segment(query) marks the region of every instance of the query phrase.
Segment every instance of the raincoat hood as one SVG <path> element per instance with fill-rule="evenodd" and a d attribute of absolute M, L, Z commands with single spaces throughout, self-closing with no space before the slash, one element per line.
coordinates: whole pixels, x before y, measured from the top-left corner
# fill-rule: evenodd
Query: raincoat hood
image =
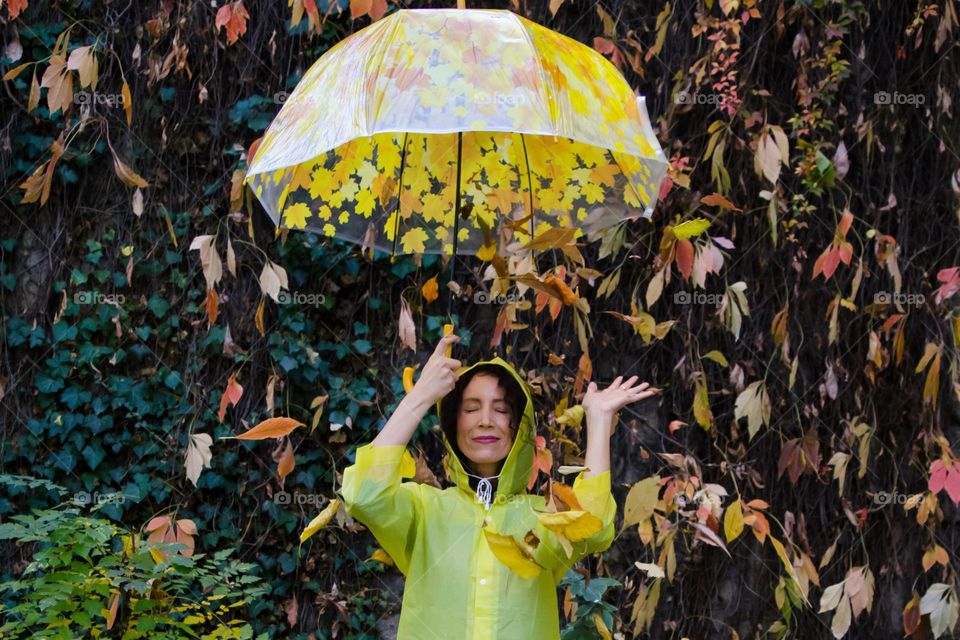
<path fill-rule="evenodd" d="M 519 385 L 523 391 L 525 402 L 520 422 L 510 451 L 503 463 L 496 485 L 494 497 L 525 493 L 532 472 L 534 461 L 536 428 L 532 394 L 527 384 L 512 366 L 500 357 L 494 357 L 493 359 L 477 362 L 459 371 L 460 378 L 476 367 L 486 364 L 496 365 L 507 371 Z M 441 429 L 447 454 L 443 462 L 448 476 L 454 484 L 464 491 L 472 495 L 474 491 L 470 484 L 470 478 L 462 460 L 447 436 L 446 429 Z M 443 416 L 442 407 L 448 396 L 437 402 L 436 407 L 443 428 Z M 452 432 L 456 433 L 456 425 L 453 425 Z"/>

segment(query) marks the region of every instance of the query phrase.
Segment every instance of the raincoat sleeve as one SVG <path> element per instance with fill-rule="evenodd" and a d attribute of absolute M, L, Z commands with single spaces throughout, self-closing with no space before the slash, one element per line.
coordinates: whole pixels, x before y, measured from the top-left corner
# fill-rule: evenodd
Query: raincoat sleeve
<path fill-rule="evenodd" d="M 607 550 L 615 537 L 615 520 L 617 506 L 611 492 L 611 474 L 608 470 L 590 477 L 584 477 L 582 471 L 577 475 L 573 484 L 573 490 L 582 508 L 600 519 L 602 527 L 598 532 L 589 537 L 579 541 L 571 542 L 573 553 L 569 556 L 551 531 L 543 527 L 539 527 L 538 535 L 541 539 L 541 545 L 545 547 L 540 560 L 554 572 L 555 582 L 559 582 L 570 568 L 585 556 Z"/>
<path fill-rule="evenodd" d="M 400 571 L 406 575 L 412 555 L 412 550 L 422 512 L 421 485 L 415 482 L 402 483 L 402 477 L 412 477 L 415 472 L 415 462 L 404 445 L 378 446 L 369 443 L 356 449 L 355 463 L 344 470 L 341 493 L 347 513 L 365 525 L 393 560 Z"/>

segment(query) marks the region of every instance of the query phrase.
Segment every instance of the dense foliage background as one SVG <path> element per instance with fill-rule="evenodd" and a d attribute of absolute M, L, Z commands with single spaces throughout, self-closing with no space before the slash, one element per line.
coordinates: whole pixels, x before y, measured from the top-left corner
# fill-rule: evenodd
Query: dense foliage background
<path fill-rule="evenodd" d="M 425 360 L 451 307 L 466 362 L 500 353 L 520 366 L 539 394 L 541 429 L 556 464 L 577 464 L 583 439 L 572 408 L 585 380 L 636 374 L 665 389 L 662 399 L 624 412 L 614 437 L 613 484 L 626 525 L 609 551 L 566 580 L 562 591 L 565 637 L 782 637 L 915 638 L 949 635 L 956 622 L 960 533 L 960 306 L 960 134 L 952 98 L 959 90 L 957 2 L 863 2 L 845 0 L 717 0 L 484 3 L 515 11 L 594 47 L 612 59 L 646 101 L 672 169 L 652 222 L 632 221 L 581 247 L 583 265 L 559 248 L 538 254 L 538 273 L 560 279 L 574 298 L 527 288 L 505 305 L 477 303 L 473 293 L 489 290 L 495 275 L 473 257 L 456 261 L 456 295 L 446 285 L 450 269 L 433 256 L 371 257 L 352 246 L 293 231 L 278 235 L 255 199 L 241 188 L 248 152 L 309 65 L 334 43 L 397 8 L 449 5 L 396 5 L 382 0 L 257 2 L 0 1 L 5 96 L 0 104 L 0 296 L 0 408 L 2 473 L 52 480 L 69 494 L 41 485 L 0 483 L 0 521 L 72 498 L 135 533 L 194 529 L 197 552 L 235 548 L 238 559 L 252 564 L 268 588 L 241 613 L 256 632 L 281 637 L 389 637 L 403 584 L 397 570 L 377 559 L 375 540 L 343 514 L 299 548 L 298 534 L 331 500 L 356 445 L 370 441 L 400 398 L 402 367 Z M 271 416 L 291 416 L 307 425 L 275 443 L 224 440 Z M 39 544 L 0 541 L 5 578 L 21 575 Z M 430 418 L 414 441 L 439 478 L 442 448 Z M 407 303 L 420 349 L 404 349 L 396 328 Z M 287 277 L 287 295 L 278 297 L 273 275 Z M 105 629 L 110 616 L 94 612 L 92 624 Z M 423 286 L 439 276 L 439 297 Z"/>

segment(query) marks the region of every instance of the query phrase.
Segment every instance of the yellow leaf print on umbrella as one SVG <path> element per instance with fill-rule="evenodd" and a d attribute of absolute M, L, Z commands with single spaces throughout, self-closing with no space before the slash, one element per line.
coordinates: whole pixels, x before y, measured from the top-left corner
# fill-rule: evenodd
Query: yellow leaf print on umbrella
<path fill-rule="evenodd" d="M 618 70 L 595 50 L 506 10 L 419 9 L 397 11 L 338 43 L 309 68 L 260 141 L 245 178 L 273 220 L 279 225 L 313 230 L 394 253 L 478 254 L 489 260 L 497 249 L 518 241 L 523 246 L 543 230 L 574 226 L 577 238 L 590 211 L 601 205 L 624 213 L 612 223 L 631 217 L 651 216 L 667 163 L 651 126 L 643 98 L 635 94 Z"/>

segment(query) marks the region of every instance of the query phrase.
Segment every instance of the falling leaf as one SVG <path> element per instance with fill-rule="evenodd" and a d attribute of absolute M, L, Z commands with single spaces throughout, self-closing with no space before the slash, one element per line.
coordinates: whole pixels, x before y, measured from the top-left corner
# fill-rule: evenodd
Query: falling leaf
<path fill-rule="evenodd" d="M 297 428 L 305 426 L 303 423 L 288 417 L 277 417 L 266 419 L 247 431 L 237 436 L 224 436 L 219 439 L 263 440 L 270 438 L 279 438 L 287 435 Z"/>
<path fill-rule="evenodd" d="M 210 435 L 206 434 L 191 434 L 184 465 L 188 479 L 196 486 L 200 475 L 203 468 L 211 468 L 212 455 L 211 451 L 212 439 Z"/>
<path fill-rule="evenodd" d="M 340 499 L 333 499 L 307 526 L 300 535 L 300 545 L 329 523 L 337 513 L 341 503 Z"/>
<path fill-rule="evenodd" d="M 227 407 L 230 405 L 236 406 L 243 394 L 243 388 L 236 380 L 234 376 L 230 376 L 226 388 L 221 397 L 220 408 L 218 413 L 218 417 L 221 423 L 223 421 Z"/>
<path fill-rule="evenodd" d="M 739 212 L 743 210 L 737 207 L 728 199 L 722 195 L 717 193 L 713 193 L 703 197 L 700 202 L 703 204 L 710 206 L 717 206 L 723 208 Z M 678 237 L 684 237 L 677 233 L 677 230 L 675 227 L 674 232 Z M 709 221 L 704 220 L 708 227 L 709 225 Z M 695 220 L 702 220 L 704 219 L 698 218 Z"/>
<path fill-rule="evenodd" d="M 434 302 L 438 297 L 438 283 L 437 276 L 434 276 L 425 282 L 421 288 L 422 295 L 428 304 Z"/>
<path fill-rule="evenodd" d="M 284 447 L 277 461 L 278 463 L 277 472 L 280 479 L 280 485 L 283 489 L 286 476 L 295 469 L 295 457 L 291 441 L 287 439 Z"/>
<path fill-rule="evenodd" d="M 201 264 L 208 289 L 213 289 L 220 280 L 222 276 L 222 263 L 215 246 L 215 242 L 216 236 L 210 235 L 202 235 L 194 238 L 191 243 L 190 250 L 198 250 L 200 253 Z"/>

